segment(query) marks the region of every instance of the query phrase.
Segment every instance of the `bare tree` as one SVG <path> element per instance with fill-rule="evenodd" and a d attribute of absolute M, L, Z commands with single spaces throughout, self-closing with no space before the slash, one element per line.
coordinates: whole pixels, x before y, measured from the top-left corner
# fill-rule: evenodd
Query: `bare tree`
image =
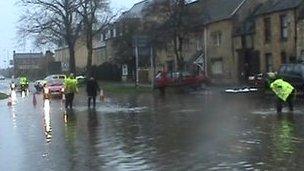
<path fill-rule="evenodd" d="M 120 27 L 120 32 L 121 32 L 120 36 L 116 37 L 113 41 L 114 55 L 114 59 L 116 63 L 121 64 L 128 64 L 128 66 L 130 66 L 132 70 L 135 70 L 135 64 L 133 43 L 134 36 L 141 33 L 141 31 L 139 27 L 140 23 L 139 21 L 135 20 L 122 20 L 117 23 Z"/>
<path fill-rule="evenodd" d="M 78 8 L 78 13 L 82 16 L 83 24 L 83 32 L 86 38 L 86 46 L 88 51 L 87 58 L 87 68 L 88 74 L 90 74 L 91 66 L 92 66 L 93 46 L 93 39 L 95 35 L 101 31 L 103 31 L 109 23 L 113 17 L 110 13 L 109 6 L 109 1 L 107 0 L 79 0 L 78 2 L 80 6 L 79 10 Z"/>
<path fill-rule="evenodd" d="M 80 16 L 77 11 L 79 4 L 74 0 L 20 0 L 19 3 L 24 9 L 23 15 L 21 17 L 18 32 L 25 38 L 33 36 L 37 44 L 54 44 L 60 46 L 67 46 L 69 51 L 69 66 L 70 72 L 74 73 L 76 72 L 75 55 L 75 44 L 80 32 L 82 28 L 82 21 Z"/>
<path fill-rule="evenodd" d="M 145 27 L 148 27 L 144 30 L 149 30 L 153 43 L 154 41 L 154 46 L 159 46 L 159 45 L 163 46 L 163 44 L 172 44 L 175 56 L 177 62 L 178 70 L 182 70 L 184 68 L 185 62 L 184 63 L 183 48 L 184 42 L 188 34 L 190 29 L 189 25 L 191 18 L 190 12 L 187 7 L 188 1 L 186 0 L 156 0 L 147 7 L 145 16 L 146 20 Z"/>

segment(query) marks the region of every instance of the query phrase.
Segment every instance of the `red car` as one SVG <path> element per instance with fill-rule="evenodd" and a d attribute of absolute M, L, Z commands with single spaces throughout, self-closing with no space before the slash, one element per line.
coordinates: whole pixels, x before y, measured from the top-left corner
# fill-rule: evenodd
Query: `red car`
<path fill-rule="evenodd" d="M 191 75 L 190 73 L 186 72 L 181 73 L 177 72 L 173 73 L 168 73 L 162 72 L 158 74 L 157 73 L 155 80 L 155 88 L 163 88 L 170 87 L 187 86 L 195 88 L 199 87 L 204 83 L 209 83 L 209 81 L 207 77 L 203 75 Z"/>
<path fill-rule="evenodd" d="M 62 97 L 62 95 L 64 91 L 64 85 L 62 81 L 52 80 L 53 81 L 48 81 L 46 84 L 46 90 L 44 90 L 45 96 L 49 96 L 47 97 L 53 96 L 57 96 Z"/>

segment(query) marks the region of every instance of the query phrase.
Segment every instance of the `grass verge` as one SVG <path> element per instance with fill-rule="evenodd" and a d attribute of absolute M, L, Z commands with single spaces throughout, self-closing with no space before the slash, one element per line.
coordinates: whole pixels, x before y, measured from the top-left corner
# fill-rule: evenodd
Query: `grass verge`
<path fill-rule="evenodd" d="M 100 84 L 100 85 L 104 92 L 108 92 L 112 93 L 123 94 L 142 93 L 147 93 L 152 92 L 152 88 L 150 87 L 143 86 L 135 87 L 135 85 L 133 84 L 127 84 L 116 82 L 118 83 L 112 82 L 104 82 Z"/>
<path fill-rule="evenodd" d="M 0 92 L 0 100 L 2 100 L 8 98 L 8 95 Z"/>

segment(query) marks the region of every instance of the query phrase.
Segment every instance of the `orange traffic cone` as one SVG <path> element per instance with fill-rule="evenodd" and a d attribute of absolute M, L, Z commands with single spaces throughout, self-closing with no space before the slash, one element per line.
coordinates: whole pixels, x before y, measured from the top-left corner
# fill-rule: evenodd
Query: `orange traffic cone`
<path fill-rule="evenodd" d="M 34 92 L 33 95 L 33 105 L 36 106 L 37 104 L 37 102 L 36 97 Z"/>
<path fill-rule="evenodd" d="M 100 99 L 103 103 L 105 101 L 105 97 L 103 91 L 104 90 L 100 90 Z"/>

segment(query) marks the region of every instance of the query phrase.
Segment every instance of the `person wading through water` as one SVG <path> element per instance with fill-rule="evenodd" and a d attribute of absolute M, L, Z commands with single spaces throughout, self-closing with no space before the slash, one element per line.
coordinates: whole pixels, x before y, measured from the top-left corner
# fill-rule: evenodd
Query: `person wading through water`
<path fill-rule="evenodd" d="M 100 88 L 97 82 L 94 77 L 89 77 L 91 78 L 87 81 L 87 85 L 86 89 L 88 97 L 88 106 L 90 109 L 91 105 L 91 100 L 93 100 L 93 106 L 95 109 L 96 105 L 96 100 L 97 92 L 101 91 L 100 90 Z"/>
<path fill-rule="evenodd" d="M 66 101 L 65 102 L 65 106 L 67 109 L 69 106 L 71 110 L 73 107 L 73 102 L 75 93 L 79 92 L 78 91 L 77 84 L 77 80 L 74 76 L 74 74 L 70 74 L 70 76 L 65 79 L 64 84 L 64 92 Z"/>
<path fill-rule="evenodd" d="M 283 106 L 281 105 L 285 102 L 287 102 L 289 107 L 289 110 L 292 111 L 294 110 L 293 105 L 295 93 L 295 88 L 289 83 L 281 79 L 277 79 L 271 83 L 270 86 L 271 90 L 276 94 L 277 101 L 276 99 L 276 107 L 277 113 L 281 114 Z"/>

